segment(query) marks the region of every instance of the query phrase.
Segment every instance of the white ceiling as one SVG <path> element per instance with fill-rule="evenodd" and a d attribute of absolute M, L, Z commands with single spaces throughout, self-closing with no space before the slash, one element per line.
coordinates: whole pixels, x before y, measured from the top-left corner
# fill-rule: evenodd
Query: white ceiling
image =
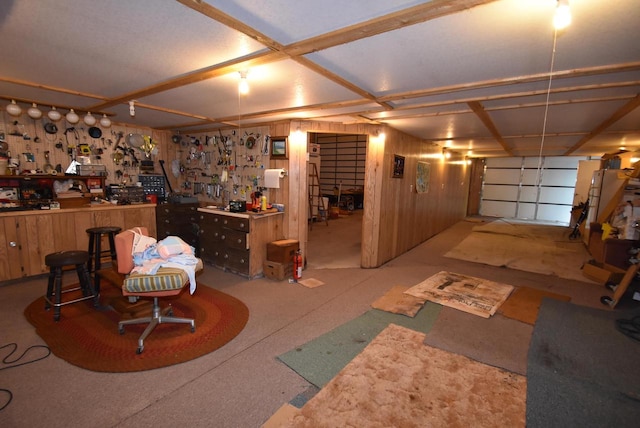
<path fill-rule="evenodd" d="M 570 0 L 573 24 L 555 37 L 551 22 L 557 0 L 228 0 L 224 1 L 174 0 L 3 0 L 0 4 L 0 98 L 42 105 L 113 114 L 112 120 L 184 133 L 294 118 L 334 121 L 383 123 L 420 138 L 475 156 L 600 155 L 620 149 L 640 150 L 640 1 Z M 237 89 L 241 70 L 248 70 L 250 94 L 240 96 Z M 129 117 L 129 100 L 136 100 L 136 116 Z"/>

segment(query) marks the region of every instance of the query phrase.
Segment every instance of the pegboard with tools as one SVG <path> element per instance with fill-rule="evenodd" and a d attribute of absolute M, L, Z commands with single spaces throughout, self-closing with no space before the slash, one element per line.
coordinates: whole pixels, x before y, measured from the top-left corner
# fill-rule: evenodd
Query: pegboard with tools
<path fill-rule="evenodd" d="M 2 156 L 10 157 L 11 174 L 64 174 L 73 163 L 104 165 L 108 184 L 128 185 L 136 182 L 141 170 L 142 162 L 146 160 L 154 160 L 158 155 L 155 145 L 165 132 L 157 132 L 148 128 L 115 124 L 107 128 L 99 126 L 88 126 L 81 121 L 74 124 L 67 122 L 65 117 L 53 122 L 44 115 L 41 119 L 32 119 L 24 113 L 18 117 L 12 117 L 3 111 L 0 116 L 0 140 L 5 147 Z"/>
<path fill-rule="evenodd" d="M 264 170 L 268 167 L 270 139 L 267 127 L 248 129 L 237 129 L 204 134 L 173 135 L 172 140 L 175 145 L 176 158 L 171 162 L 171 172 L 180 184 L 179 192 L 205 198 L 217 204 L 227 205 L 230 200 L 240 200 L 251 201 L 251 193 L 258 192 L 265 194 L 264 179 Z"/>

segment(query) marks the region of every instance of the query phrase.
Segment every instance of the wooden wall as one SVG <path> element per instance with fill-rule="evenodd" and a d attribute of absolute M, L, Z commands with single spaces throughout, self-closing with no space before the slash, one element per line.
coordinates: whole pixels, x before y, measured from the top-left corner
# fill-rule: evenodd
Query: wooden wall
<path fill-rule="evenodd" d="M 381 202 L 379 215 L 372 214 L 374 220 L 378 216 L 378 224 L 373 224 L 374 231 L 378 228 L 378 242 L 374 246 L 378 253 L 372 258 L 370 267 L 378 266 L 404 253 L 435 235 L 465 217 L 469 185 L 469 168 L 461 154 L 453 153 L 450 159 L 441 158 L 442 148 L 387 127 L 385 140 L 380 195 Z M 426 193 L 416 193 L 417 164 L 419 161 L 428 163 L 430 167 L 429 187 Z M 405 157 L 403 178 L 392 178 L 394 155 Z M 369 176 L 367 181 L 373 181 L 374 177 Z"/>
<path fill-rule="evenodd" d="M 290 239 L 298 239 L 304 255 L 306 251 L 308 226 L 307 221 L 307 132 L 362 134 L 368 136 L 365 182 L 361 266 L 365 268 L 375 268 L 404 253 L 465 217 L 469 184 L 469 168 L 461 155 L 454 153 L 452 158 L 445 161 L 440 155 L 442 151 L 439 147 L 392 129 L 377 125 L 363 124 L 346 125 L 329 122 L 292 121 L 273 124 L 270 129 L 271 135 L 289 135 L 289 161 L 271 161 L 270 167 L 285 167 L 289 172 L 285 184 L 277 193 L 277 200 L 285 202 L 287 213 L 284 226 L 285 236 Z M 417 194 L 416 189 L 417 161 L 430 163 L 430 184 L 428 192 Z M 392 172 L 394 154 L 406 158 L 403 178 L 392 178 Z M 384 131 L 384 138 L 378 135 Z"/>

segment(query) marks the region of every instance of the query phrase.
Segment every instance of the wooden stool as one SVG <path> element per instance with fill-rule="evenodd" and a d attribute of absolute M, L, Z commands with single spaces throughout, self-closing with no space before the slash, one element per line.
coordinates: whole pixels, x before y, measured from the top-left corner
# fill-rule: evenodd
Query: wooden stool
<path fill-rule="evenodd" d="M 121 227 L 105 226 L 103 227 L 96 227 L 87 229 L 86 231 L 89 235 L 89 245 L 88 252 L 89 256 L 88 265 L 88 269 L 89 273 L 94 275 L 94 284 L 96 292 L 99 293 L 100 289 L 100 279 L 98 272 L 101 268 L 101 259 L 103 254 L 109 254 L 113 264 L 116 260 L 116 251 L 114 239 L 114 236 L 121 231 Z M 108 235 L 109 249 L 102 250 L 101 245 L 102 235 Z"/>
<path fill-rule="evenodd" d="M 61 306 L 78 302 L 94 298 L 94 305 L 98 306 L 98 294 L 95 290 L 91 282 L 91 277 L 87 269 L 86 263 L 90 260 L 88 251 L 76 251 L 66 251 L 49 254 L 45 256 L 45 264 L 50 267 L 47 290 L 45 298 L 45 310 L 49 310 L 52 305 L 54 308 L 54 320 L 59 322 L 60 316 L 60 310 Z M 64 266 L 75 266 L 77 273 L 80 285 L 77 287 L 62 289 L 62 275 Z M 62 294 L 74 291 L 82 289 L 82 297 L 62 302 Z"/>

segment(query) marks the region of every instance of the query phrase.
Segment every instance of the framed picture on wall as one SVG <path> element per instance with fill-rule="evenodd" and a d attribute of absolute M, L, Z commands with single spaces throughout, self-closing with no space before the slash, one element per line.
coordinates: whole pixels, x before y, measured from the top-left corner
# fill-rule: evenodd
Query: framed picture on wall
<path fill-rule="evenodd" d="M 429 189 L 430 179 L 430 164 L 425 162 L 417 162 L 416 189 L 417 193 L 427 193 Z"/>
<path fill-rule="evenodd" d="M 271 158 L 275 158 L 286 159 L 287 157 L 287 149 L 288 137 L 271 137 Z"/>
<path fill-rule="evenodd" d="M 404 169 L 405 157 L 397 155 L 394 155 L 393 170 L 392 177 L 395 178 L 402 178 L 404 174 Z"/>

